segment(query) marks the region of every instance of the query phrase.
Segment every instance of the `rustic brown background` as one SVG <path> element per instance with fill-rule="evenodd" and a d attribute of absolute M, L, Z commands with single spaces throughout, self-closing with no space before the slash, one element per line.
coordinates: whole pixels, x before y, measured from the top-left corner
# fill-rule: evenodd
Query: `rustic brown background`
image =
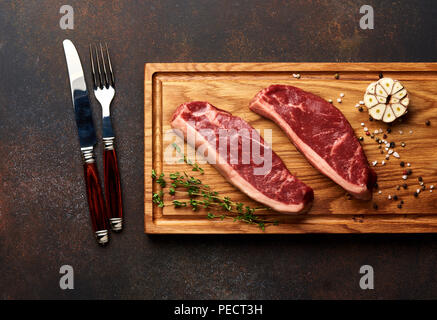
<path fill-rule="evenodd" d="M 143 234 L 143 68 L 145 62 L 367 61 L 436 61 L 437 48 L 436 29 L 437 3 L 433 1 L 233 1 L 72 1 L 22 1 L 0 2 L 0 163 L 0 298 L 61 298 L 220 299 L 385 298 L 437 298 L 437 235 L 381 235 L 231 236 L 147 236 Z M 87 207 L 81 161 L 62 46 L 63 38 L 72 38 L 81 54 L 85 70 L 89 70 L 87 47 L 89 43 L 101 40 L 107 41 L 111 47 L 118 85 L 113 111 L 122 179 L 127 230 L 113 238 L 109 248 L 98 248 L 92 236 Z M 362 291 L 359 287 L 359 267 L 368 263 L 375 268 L 375 291 Z M 75 272 L 75 290 L 62 291 L 59 287 L 59 267 L 65 264 L 73 265 Z M 75 29 L 66 31 L 59 29 L 59 7 L 67 3 L 75 8 Z M 359 9 L 362 4 L 372 4 L 375 10 L 375 30 L 359 29 Z M 94 102 L 95 120 L 101 114 Z"/>

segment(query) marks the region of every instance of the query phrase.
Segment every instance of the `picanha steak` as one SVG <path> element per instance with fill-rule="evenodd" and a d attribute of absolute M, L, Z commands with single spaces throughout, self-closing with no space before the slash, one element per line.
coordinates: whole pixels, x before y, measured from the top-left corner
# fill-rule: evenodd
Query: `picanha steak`
<path fill-rule="evenodd" d="M 263 139 L 253 127 L 241 118 L 237 117 L 226 111 L 218 109 L 207 102 L 194 101 L 180 105 L 173 114 L 171 121 L 172 128 L 197 150 L 206 150 L 206 158 L 227 180 L 251 198 L 279 212 L 288 213 L 293 213 L 305 211 L 309 208 L 313 201 L 313 190 L 291 174 L 282 161 L 271 149 L 269 145 L 265 144 Z M 265 164 L 257 160 L 253 153 L 254 148 L 258 148 L 261 156 L 271 155 L 271 166 L 262 174 L 256 174 L 256 169 L 261 169 Z M 238 156 L 232 158 L 231 145 L 238 151 Z M 227 143 L 220 143 L 220 139 L 226 139 Z M 246 147 L 246 142 L 250 142 L 250 148 Z M 225 153 L 221 148 L 226 145 Z"/>
<path fill-rule="evenodd" d="M 274 121 L 287 135 L 293 143 L 314 167 L 327 176 L 357 198 L 367 200 L 372 198 L 372 189 L 376 181 L 376 173 L 369 167 L 368 162 L 361 145 L 356 137 L 350 124 L 341 112 L 329 102 L 316 95 L 293 86 L 281 85 L 271 85 L 258 93 L 250 103 L 250 109 L 259 114 Z"/>

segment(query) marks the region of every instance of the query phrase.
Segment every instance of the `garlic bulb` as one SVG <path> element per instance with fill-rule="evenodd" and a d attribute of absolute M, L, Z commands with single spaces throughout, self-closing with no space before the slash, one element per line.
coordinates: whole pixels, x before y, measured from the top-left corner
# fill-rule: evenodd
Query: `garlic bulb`
<path fill-rule="evenodd" d="M 407 91 L 400 81 L 394 80 L 390 78 L 383 78 L 378 81 L 371 83 L 366 90 L 364 97 L 364 102 L 371 117 L 376 120 L 381 120 L 387 123 L 392 122 L 406 113 L 408 108 L 409 100 Z"/>

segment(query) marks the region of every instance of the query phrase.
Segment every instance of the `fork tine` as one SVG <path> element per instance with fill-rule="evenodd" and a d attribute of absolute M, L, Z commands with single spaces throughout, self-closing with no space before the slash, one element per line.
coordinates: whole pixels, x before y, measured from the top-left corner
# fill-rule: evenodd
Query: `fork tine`
<path fill-rule="evenodd" d="M 104 80 L 103 79 L 101 70 L 100 66 L 99 57 L 97 46 L 96 44 L 95 46 L 95 51 L 96 55 L 97 67 L 99 77 L 99 83 L 98 87 L 103 88 L 104 84 Z"/>
<path fill-rule="evenodd" d="M 105 86 L 108 87 L 109 85 L 109 81 L 107 73 L 105 59 L 104 57 L 102 44 L 100 42 L 100 50 L 102 61 L 103 68 L 105 80 Z"/>
<path fill-rule="evenodd" d="M 89 47 L 90 51 L 90 56 L 92 72 L 93 88 L 94 89 L 96 89 L 98 85 L 97 82 L 95 70 L 94 64 L 94 60 L 92 50 L 92 48 L 91 43 Z"/>
<path fill-rule="evenodd" d="M 111 84 L 114 88 L 115 84 L 114 74 L 113 72 L 112 65 L 109 53 L 109 51 L 106 41 L 105 44 L 106 50 L 108 63 L 109 67 L 110 77 L 112 84 Z"/>

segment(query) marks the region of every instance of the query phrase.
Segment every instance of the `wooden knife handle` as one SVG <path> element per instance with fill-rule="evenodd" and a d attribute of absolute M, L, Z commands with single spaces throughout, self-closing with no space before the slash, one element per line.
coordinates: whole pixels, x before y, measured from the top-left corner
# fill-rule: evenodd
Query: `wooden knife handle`
<path fill-rule="evenodd" d="M 93 230 L 95 233 L 97 241 L 100 245 L 105 245 L 109 242 L 108 225 L 107 212 L 105 204 L 101 187 L 99 181 L 97 167 L 94 162 L 84 162 L 84 172 L 86 184 L 87 194 L 89 209 Z"/>
<path fill-rule="evenodd" d="M 104 154 L 104 180 L 106 200 L 106 204 L 108 212 L 110 227 L 115 232 L 121 232 L 123 225 L 123 218 L 122 195 L 120 177 L 116 153 L 113 144 L 109 146 L 105 147 Z"/>

